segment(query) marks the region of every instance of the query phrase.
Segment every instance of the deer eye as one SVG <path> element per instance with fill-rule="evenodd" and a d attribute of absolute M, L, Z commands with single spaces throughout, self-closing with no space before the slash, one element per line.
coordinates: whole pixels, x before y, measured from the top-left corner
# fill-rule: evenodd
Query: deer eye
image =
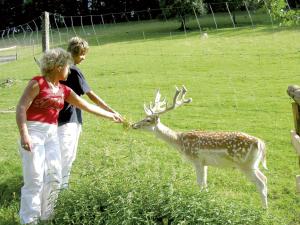
<path fill-rule="evenodd" d="M 153 120 L 151 118 L 147 118 L 146 121 L 147 122 L 151 122 Z"/>

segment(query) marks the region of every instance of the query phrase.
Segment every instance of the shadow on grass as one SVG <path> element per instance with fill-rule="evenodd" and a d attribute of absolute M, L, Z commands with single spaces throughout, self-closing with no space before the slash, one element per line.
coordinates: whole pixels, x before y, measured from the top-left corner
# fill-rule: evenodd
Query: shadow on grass
<path fill-rule="evenodd" d="M 20 191 L 23 184 L 22 177 L 23 176 L 17 176 L 15 177 L 11 177 L 5 180 L 1 181 L 0 186 L 0 205 L 3 207 L 8 206 L 13 202 L 19 202 L 20 198 Z"/>
<path fill-rule="evenodd" d="M 12 213 L 4 218 L 1 218 L 0 216 L 0 225 L 16 225 L 20 224 L 20 223 L 17 217 L 17 214 L 14 214 L 12 211 Z"/>
<path fill-rule="evenodd" d="M 123 22 L 115 24 L 108 24 L 91 26 L 91 25 L 81 26 L 74 26 L 71 31 L 62 28 L 60 32 L 66 34 L 68 39 L 69 38 L 77 35 L 87 40 L 90 46 L 101 46 L 115 43 L 137 41 L 147 41 L 164 39 L 168 38 L 172 39 L 177 38 L 183 38 L 187 36 L 199 35 L 203 32 L 224 33 L 222 32 L 229 33 L 228 32 L 240 34 L 240 32 L 233 32 L 247 29 L 256 31 L 257 32 L 275 32 L 283 30 L 278 26 L 279 22 L 271 20 L 267 12 L 263 12 L 257 13 L 250 19 L 246 11 L 241 12 L 236 12 L 236 24 L 233 24 L 228 13 L 218 13 L 213 16 L 209 14 L 200 17 L 196 20 L 193 16 L 187 19 L 185 29 L 180 29 L 181 25 L 181 21 L 174 19 L 162 20 L 158 19 L 137 21 Z M 66 43 L 61 43 L 58 35 L 53 35 L 53 43 L 58 43 L 54 47 L 59 47 L 66 48 Z M 256 29 L 263 26 L 266 29 Z"/>
<path fill-rule="evenodd" d="M 267 33 L 271 35 L 277 33 L 284 31 L 293 30 L 299 30 L 299 26 L 284 27 L 284 26 L 281 27 L 277 25 L 272 26 L 271 24 L 267 23 L 268 24 L 263 24 L 251 26 L 242 24 L 237 24 L 236 29 L 229 25 L 221 27 L 217 29 L 211 26 L 202 27 L 201 32 L 198 27 L 193 26 L 189 26 L 186 30 L 179 30 L 178 27 L 168 28 L 167 27 L 163 28 L 158 25 L 157 29 L 152 29 L 148 31 L 144 31 L 143 28 L 131 30 L 127 30 L 121 29 L 117 32 L 113 31 L 117 29 L 112 26 L 100 35 L 94 35 L 88 36 L 82 35 L 80 36 L 88 41 L 90 46 L 102 46 L 110 44 L 126 42 L 141 41 L 149 41 L 170 39 L 170 40 L 174 39 L 190 37 L 201 35 L 205 33 L 224 36 L 237 36 L 243 34 L 247 35 L 251 32 L 255 32 L 257 34 L 262 34 L 262 35 Z M 131 26 L 135 26 L 133 23 Z M 124 25 L 125 27 L 130 25 Z"/>

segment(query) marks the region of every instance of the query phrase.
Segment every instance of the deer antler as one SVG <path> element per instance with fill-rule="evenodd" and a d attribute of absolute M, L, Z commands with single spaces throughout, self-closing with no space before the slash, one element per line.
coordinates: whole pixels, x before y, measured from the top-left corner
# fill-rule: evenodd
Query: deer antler
<path fill-rule="evenodd" d="M 183 99 L 185 98 L 185 94 L 186 94 L 187 90 L 184 85 L 181 90 L 177 90 L 179 89 L 176 87 L 176 91 L 173 99 L 173 103 L 174 104 L 165 110 L 168 111 L 174 109 L 186 103 L 190 103 L 192 100 L 192 98 L 187 99 Z"/>
<path fill-rule="evenodd" d="M 151 115 L 159 113 L 164 110 L 165 110 L 166 106 L 166 101 L 165 97 L 162 101 L 160 100 L 161 96 L 160 92 L 161 91 L 157 90 L 155 98 L 154 103 L 150 102 L 150 104 L 148 108 L 144 103 L 144 108 L 145 112 L 147 115 Z"/>
<path fill-rule="evenodd" d="M 176 86 L 175 96 L 174 94 L 173 100 L 173 104 L 169 107 L 168 108 L 167 103 L 165 97 L 162 101 L 160 100 L 161 96 L 159 89 L 156 93 L 155 99 L 154 103 L 151 102 L 148 108 L 144 103 L 144 109 L 146 114 L 149 115 L 155 115 L 153 114 L 159 115 L 171 110 L 172 110 L 186 103 L 190 103 L 192 100 L 191 98 L 187 99 L 184 99 L 187 89 L 183 86 L 181 90 L 179 90 Z"/>

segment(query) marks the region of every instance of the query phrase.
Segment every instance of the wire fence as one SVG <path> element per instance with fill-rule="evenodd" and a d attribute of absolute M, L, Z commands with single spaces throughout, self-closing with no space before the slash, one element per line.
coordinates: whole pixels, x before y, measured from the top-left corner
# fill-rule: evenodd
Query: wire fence
<path fill-rule="evenodd" d="M 268 9 L 264 5 L 257 8 L 253 5 L 249 5 L 245 2 L 241 7 L 232 3 L 225 2 L 216 4 L 205 4 L 204 8 L 206 13 L 200 13 L 193 7 L 189 14 L 185 16 L 180 16 L 177 18 L 173 18 L 166 14 L 166 9 L 150 9 L 138 11 L 122 12 L 97 15 L 75 16 L 67 16 L 50 13 L 50 43 L 51 47 L 63 46 L 71 36 L 79 36 L 91 40 L 93 44 L 100 45 L 111 41 L 108 37 L 112 36 L 112 31 L 125 39 L 142 37 L 143 39 L 161 36 L 168 36 L 172 38 L 182 34 L 187 35 L 194 32 L 204 33 L 208 31 L 229 28 L 235 29 L 249 27 L 256 27 L 262 25 L 268 25 L 275 26 Z M 41 16 L 30 21 L 20 25 L 8 28 L 4 30 L 0 30 L 0 48 L 4 48 L 8 46 L 16 46 L 31 47 L 33 55 L 41 53 L 42 36 L 41 32 L 42 16 Z M 156 29 L 146 24 L 155 22 L 158 25 Z M 178 11 L 184 10 L 179 8 Z M 232 10 L 237 8 L 240 10 Z"/>

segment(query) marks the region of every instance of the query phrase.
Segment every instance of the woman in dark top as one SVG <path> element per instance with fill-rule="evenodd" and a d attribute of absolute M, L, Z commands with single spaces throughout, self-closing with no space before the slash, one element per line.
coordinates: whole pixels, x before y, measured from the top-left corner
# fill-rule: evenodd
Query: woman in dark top
<path fill-rule="evenodd" d="M 62 187 L 67 189 L 69 180 L 72 164 L 76 157 L 78 143 L 82 125 L 82 114 L 80 109 L 72 105 L 65 103 L 64 108 L 60 112 L 58 120 L 58 132 L 60 143 L 61 152 L 62 168 Z M 89 48 L 88 43 L 84 40 L 78 37 L 74 37 L 70 39 L 68 46 L 68 52 L 70 52 L 73 58 L 74 65 L 70 66 L 70 73 L 67 80 L 62 82 L 62 83 L 71 88 L 74 92 L 80 96 L 86 94 L 89 98 L 94 103 L 101 108 L 116 115 L 120 118 L 122 117 L 119 114 L 105 103 L 99 96 L 92 91 L 84 77 L 82 73 L 76 65 L 80 64 L 85 58 Z"/>

